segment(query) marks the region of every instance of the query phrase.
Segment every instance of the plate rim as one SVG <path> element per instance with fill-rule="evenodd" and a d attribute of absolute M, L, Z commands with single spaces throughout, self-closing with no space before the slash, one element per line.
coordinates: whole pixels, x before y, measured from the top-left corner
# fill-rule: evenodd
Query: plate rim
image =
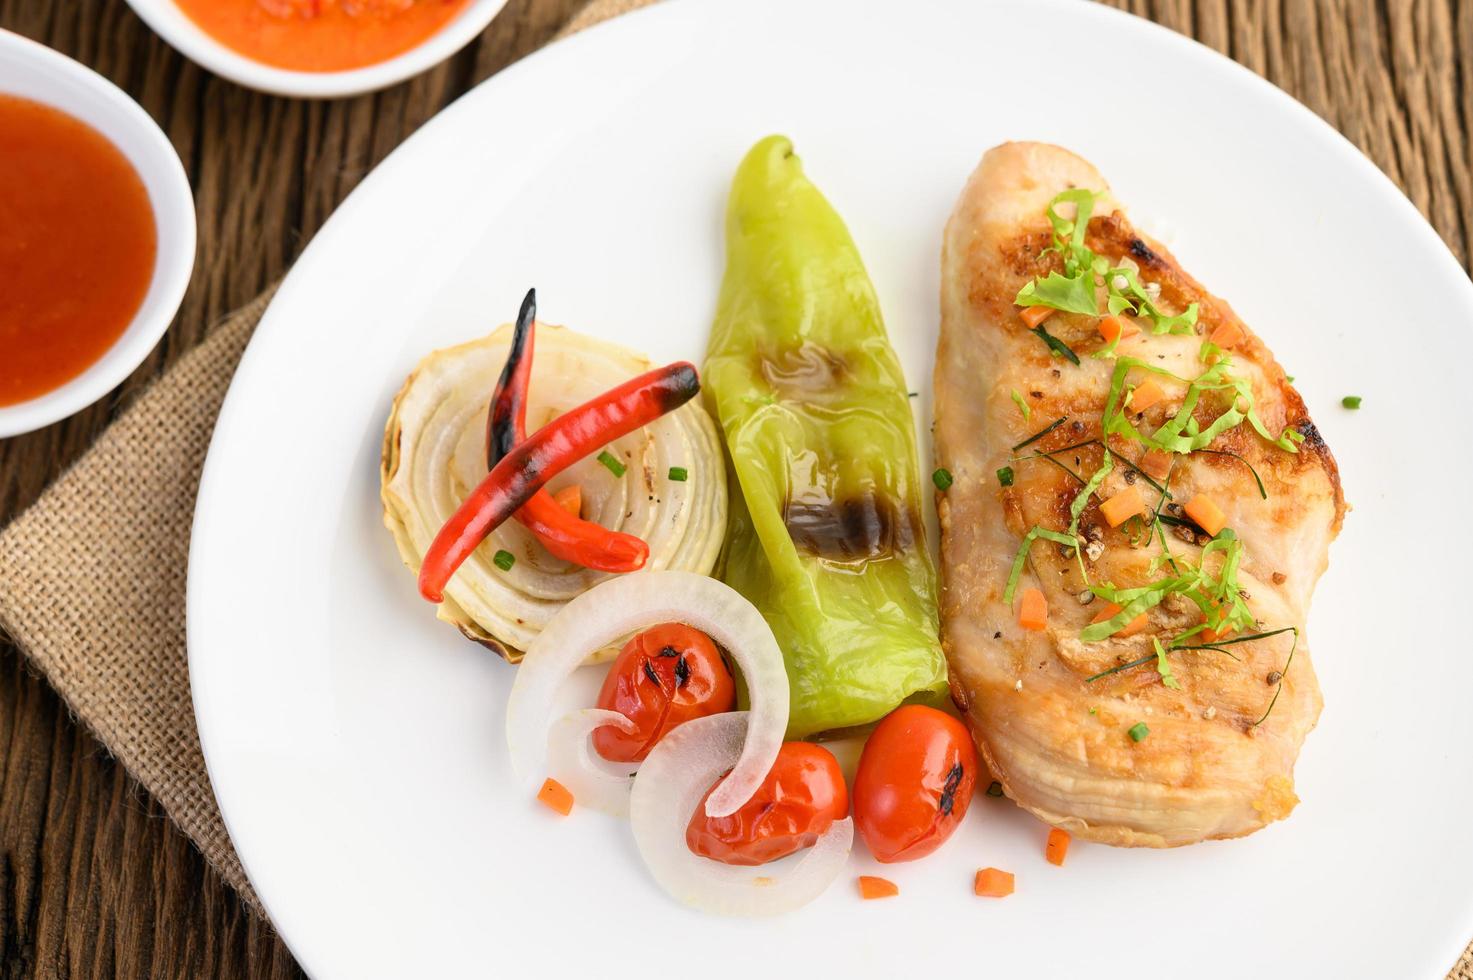
<path fill-rule="evenodd" d="M 451 130 L 455 121 L 532 71 L 560 71 L 584 46 L 617 44 L 620 37 L 646 31 L 645 25 L 685 15 L 699 6 L 711 18 L 721 9 L 739 11 L 743 0 L 661 0 L 548 44 L 477 84 L 438 112 L 380 162 L 338 206 L 293 264 L 261 319 L 242 356 L 223 401 L 201 475 L 192 522 L 186 597 L 186 636 L 192 706 L 212 793 L 221 774 L 218 760 L 212 763 L 210 724 L 202 707 L 206 655 L 199 652 L 205 640 L 196 634 L 196 558 L 210 538 L 205 514 L 219 508 L 221 455 L 216 452 L 222 430 L 228 430 L 245 410 L 245 390 L 260 371 L 261 337 L 274 337 L 286 328 L 291 299 L 309 278 L 313 265 L 339 239 L 353 214 L 399 171 L 423 155 L 438 133 Z M 1423 250 L 1438 256 L 1439 269 L 1428 272 L 1462 293 L 1466 307 L 1473 310 L 1473 282 L 1443 239 L 1401 189 L 1345 135 L 1303 103 L 1256 72 L 1199 41 L 1153 21 L 1088 0 L 981 0 L 980 5 L 998 11 L 1046 6 L 1123 23 L 1181 47 L 1198 49 L 1193 57 L 1270 100 L 1276 100 L 1300 127 L 1333 149 L 1335 157 L 1357 170 L 1402 217 L 1398 230 L 1415 237 Z M 296 927 L 271 917 L 274 927 L 303 968 L 313 974 L 327 962 Z M 248 857 L 237 836 L 236 822 L 216 796 L 221 816 L 242 867 L 269 916 L 272 905 L 250 869 L 258 857 Z M 1467 939 L 1449 939 L 1443 956 L 1451 969 L 1467 946 Z M 1463 934 L 1473 939 L 1473 888 L 1470 884 L 1463 910 Z M 932 8 L 959 6 L 966 0 L 926 0 Z M 809 0 L 836 4 L 843 0 Z"/>

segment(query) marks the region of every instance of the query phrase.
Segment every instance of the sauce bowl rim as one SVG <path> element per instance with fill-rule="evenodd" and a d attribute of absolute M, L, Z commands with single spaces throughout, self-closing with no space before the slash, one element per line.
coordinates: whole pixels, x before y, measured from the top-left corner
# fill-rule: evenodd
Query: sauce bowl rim
<path fill-rule="evenodd" d="M 280 96 L 315 99 L 340 98 L 379 90 L 419 74 L 452 57 L 486 28 L 508 0 L 471 0 L 455 17 L 415 46 L 390 59 L 360 68 L 340 71 L 314 72 L 275 67 L 255 60 L 232 49 L 203 30 L 172 0 L 125 0 L 135 13 L 163 40 L 193 62 L 215 74 L 248 88 Z"/>
<path fill-rule="evenodd" d="M 46 427 L 93 404 L 128 378 L 160 341 L 178 311 L 193 271 L 196 249 L 196 220 L 193 195 L 184 167 L 168 138 L 145 110 L 109 80 L 67 56 L 13 32 L 0 29 L 0 94 L 38 102 L 63 112 L 97 130 L 124 155 L 147 189 L 156 232 L 156 257 L 147 293 L 131 321 L 101 356 L 64 384 L 28 400 L 0 407 L 0 439 Z"/>

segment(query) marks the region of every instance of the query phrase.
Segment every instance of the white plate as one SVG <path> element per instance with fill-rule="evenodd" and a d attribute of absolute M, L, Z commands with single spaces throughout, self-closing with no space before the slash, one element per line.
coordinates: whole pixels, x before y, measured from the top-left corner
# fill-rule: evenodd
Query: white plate
<path fill-rule="evenodd" d="M 220 417 L 199 497 L 190 567 L 189 638 L 195 707 L 212 781 L 246 870 L 293 951 L 317 977 L 502 975 L 651 976 L 696 963 L 692 976 L 951 976 L 959 968 L 985 975 L 1441 977 L 1473 932 L 1473 717 L 1463 500 L 1473 472 L 1458 445 L 1473 406 L 1463 366 L 1473 289 L 1442 243 L 1390 183 L 1326 124 L 1249 72 L 1170 32 L 1103 8 L 1069 3 L 866 3 L 733 0 L 663 5 L 553 46 L 502 73 L 429 123 L 360 187 L 305 252 L 257 332 Z M 761 922 L 710 919 L 669 902 L 640 867 L 626 825 L 585 811 L 557 820 L 513 786 L 503 743 L 503 703 L 514 671 L 433 619 L 379 521 L 378 448 L 389 399 L 420 355 L 510 320 L 527 285 L 538 286 L 543 316 L 669 358 L 702 355 L 722 265 L 721 218 L 730 174 L 752 141 L 775 130 L 791 135 L 812 176 L 845 217 L 867 261 L 925 421 L 936 323 L 939 237 L 953 200 L 984 148 L 1011 137 L 1058 141 L 1094 160 L 1138 218 L 1250 321 L 1294 374 L 1341 466 L 1353 511 L 1320 587 L 1310 631 L 1327 706 L 1297 769 L 1302 804 L 1291 818 L 1245 840 L 1154 852 L 1078 844 L 1061 870 L 1043 861 L 1044 827 L 1006 802 L 978 796 L 963 832 L 934 858 L 885 871 L 902 886 L 899 900 L 860 904 L 850 875 L 801 913 Z M 1001 902 L 971 896 L 973 870 L 990 864 L 1016 872 L 1019 893 Z M 1338 407 L 1350 393 L 1365 396 L 1359 413 Z"/>

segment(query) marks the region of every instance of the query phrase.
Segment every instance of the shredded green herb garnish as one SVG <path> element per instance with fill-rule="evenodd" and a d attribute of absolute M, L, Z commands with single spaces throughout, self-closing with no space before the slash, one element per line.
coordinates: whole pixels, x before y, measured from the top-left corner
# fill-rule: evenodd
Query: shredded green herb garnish
<path fill-rule="evenodd" d="M 1115 435 L 1138 442 L 1149 448 L 1176 453 L 1188 453 L 1209 446 L 1219 435 L 1247 421 L 1263 439 L 1288 452 L 1297 452 L 1297 443 L 1303 437 L 1290 427 L 1277 438 L 1270 434 L 1256 413 L 1251 385 L 1247 380 L 1227 375 L 1230 359 L 1222 358 L 1194 379 L 1188 380 L 1138 358 L 1122 357 L 1116 360 L 1102 422 L 1104 438 Z M 1126 376 L 1133 367 L 1188 385 L 1179 412 L 1150 435 L 1140 432 L 1131 421 L 1123 405 Z M 1228 393 L 1229 401 L 1227 409 L 1203 430 L 1195 417 L 1195 411 L 1203 395 L 1208 393 Z"/>
<path fill-rule="evenodd" d="M 668 472 L 668 479 L 674 482 L 687 482 L 689 475 L 688 470 L 683 467 L 671 467 Z"/>
<path fill-rule="evenodd" d="M 1023 448 L 1044 437 L 1063 424 L 1067 421 L 1067 417 L 1060 417 L 1041 430 L 1028 437 L 1021 442 L 1012 446 L 1012 451 L 1016 451 Z"/>
<path fill-rule="evenodd" d="M 1064 273 L 1050 272 L 1047 276 L 1028 282 L 1014 298 L 1017 306 L 1044 306 L 1063 311 L 1098 316 L 1098 306 L 1095 296 L 1094 254 L 1084 243 L 1085 236 L 1097 195 L 1086 189 L 1072 189 L 1058 195 L 1047 205 L 1046 214 L 1052 228 L 1053 242 L 1043 253 L 1056 252 L 1061 256 Z M 1067 202 L 1077 206 L 1074 218 L 1064 218 L 1056 209 Z"/>
<path fill-rule="evenodd" d="M 1355 395 L 1342 397 L 1342 406 L 1347 409 L 1355 410 L 1361 407 L 1362 400 L 1361 396 L 1356 396 Z"/>
<path fill-rule="evenodd" d="M 1001 486 L 1006 487 L 1011 487 L 1014 483 L 1014 472 L 1011 467 L 1004 466 L 996 471 L 997 478 Z"/>
<path fill-rule="evenodd" d="M 1160 308 L 1141 284 L 1136 270 L 1127 266 L 1111 267 L 1107 259 L 1096 255 L 1085 243 L 1088 224 L 1100 194 L 1086 189 L 1072 189 L 1058 195 L 1050 201 L 1045 213 L 1052 230 L 1052 243 L 1042 254 L 1057 253 L 1061 258 L 1064 272 L 1050 272 L 1025 284 L 1014 299 L 1017 306 L 1043 306 L 1062 311 L 1088 315 L 1100 315 L 1096 292 L 1096 278 L 1103 278 L 1108 312 L 1114 314 L 1128 313 L 1150 320 L 1155 334 L 1192 332 L 1198 318 L 1198 306 L 1195 302 L 1180 314 L 1170 315 Z M 1059 213 L 1057 206 L 1068 203 L 1076 205 L 1075 217 L 1068 219 Z M 1114 354 L 1114 342 L 1096 357 Z M 1047 342 L 1048 334 L 1040 334 Z"/>
<path fill-rule="evenodd" d="M 1164 686 L 1170 689 L 1180 690 L 1181 686 L 1172 673 L 1167 657 L 1167 652 L 1157 637 L 1151 637 L 1156 658 L 1156 668 Z"/>
<path fill-rule="evenodd" d="M 1013 401 L 1026 421 L 1031 420 L 1031 408 L 1021 394 L 1015 390 L 1011 390 L 1010 394 Z"/>
<path fill-rule="evenodd" d="M 1092 272 L 1073 278 L 1063 276 L 1056 272 L 1050 272 L 1047 276 L 1031 281 L 1020 290 L 1015 299 L 1016 306 L 1044 306 L 1063 311 L 1092 315 L 1099 315 Z"/>
<path fill-rule="evenodd" d="M 1144 740 L 1150 733 L 1148 726 L 1143 722 L 1139 722 L 1128 730 L 1128 734 L 1132 741 L 1138 743 Z"/>
<path fill-rule="evenodd" d="M 1172 648 L 1179 648 L 1179 641 L 1208 629 L 1218 634 L 1238 630 L 1251 629 L 1257 624 L 1242 597 L 1238 576 L 1242 553 L 1242 543 L 1230 529 L 1225 529 L 1203 548 L 1200 563 L 1195 567 L 1183 562 L 1180 567 L 1171 559 L 1174 568 L 1178 573 L 1145 586 L 1118 590 L 1107 583 L 1090 586 L 1095 595 L 1123 608 L 1107 620 L 1085 626 L 1078 637 L 1085 643 L 1099 642 L 1113 635 L 1142 613 L 1160 604 L 1169 594 L 1179 594 L 1192 601 L 1203 614 L 1204 622 L 1173 639 Z M 1221 565 L 1215 573 L 1209 568 L 1213 555 L 1221 555 Z M 1168 515 L 1159 514 L 1157 520 L 1169 524 Z"/>
<path fill-rule="evenodd" d="M 616 457 L 606 450 L 600 452 L 596 460 L 603 465 L 616 477 L 622 477 L 626 471 L 625 465 Z"/>
<path fill-rule="evenodd" d="M 1070 509 L 1071 519 L 1068 532 L 1071 537 L 1077 537 L 1078 527 L 1080 516 L 1088 504 L 1089 497 L 1096 493 L 1113 468 L 1111 455 L 1107 452 L 1103 454 L 1101 465 L 1091 477 L 1071 503 Z"/>
<path fill-rule="evenodd" d="M 1078 541 L 1076 537 L 1040 527 L 1035 525 L 1025 536 L 1013 562 L 1003 596 L 1004 605 L 1011 606 L 1019 582 L 1028 557 L 1029 550 L 1034 541 L 1041 539 L 1052 541 L 1069 547 L 1078 548 Z"/>
<path fill-rule="evenodd" d="M 1053 353 L 1068 360 L 1076 366 L 1080 364 L 1080 358 L 1067 344 L 1050 334 L 1043 325 L 1039 325 L 1030 329 L 1033 333 L 1043 340 Z"/>
<path fill-rule="evenodd" d="M 511 553 L 505 550 L 497 550 L 493 557 L 493 563 L 499 568 L 504 571 L 509 571 L 515 564 L 515 556 Z"/>
<path fill-rule="evenodd" d="M 1102 274 L 1107 288 L 1107 307 L 1110 313 L 1116 315 L 1126 312 L 1148 319 L 1153 325 L 1153 333 L 1158 335 L 1167 333 L 1188 334 L 1192 332 L 1198 317 L 1198 303 L 1192 303 L 1180 314 L 1173 316 L 1167 314 L 1157 306 L 1139 282 L 1136 272 L 1128 267 L 1107 269 Z"/>

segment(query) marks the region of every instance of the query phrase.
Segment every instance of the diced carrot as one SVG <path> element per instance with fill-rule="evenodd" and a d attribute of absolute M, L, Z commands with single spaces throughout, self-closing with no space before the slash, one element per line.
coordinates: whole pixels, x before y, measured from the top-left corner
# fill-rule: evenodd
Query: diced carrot
<path fill-rule="evenodd" d="M 1015 876 L 1011 873 L 1005 872 L 995 868 L 986 868 L 976 871 L 974 886 L 974 892 L 977 896 L 999 898 L 1013 894 L 1015 889 Z"/>
<path fill-rule="evenodd" d="M 1209 336 L 1209 340 L 1220 348 L 1229 349 L 1244 341 L 1245 335 L 1240 324 L 1235 320 L 1225 320 L 1215 328 Z"/>
<path fill-rule="evenodd" d="M 1055 311 L 1051 307 L 1037 306 L 1029 306 L 1021 309 L 1019 314 L 1026 326 L 1030 329 L 1036 328 L 1040 324 L 1051 316 Z"/>
<path fill-rule="evenodd" d="M 1135 634 L 1146 628 L 1148 624 L 1148 614 L 1143 612 L 1131 621 L 1114 635 L 1118 637 L 1127 637 Z M 1122 610 L 1122 606 L 1112 602 L 1107 602 L 1091 621 L 1091 623 L 1101 623 L 1111 618 Z"/>
<path fill-rule="evenodd" d="M 1224 623 L 1220 632 L 1209 627 L 1204 629 L 1200 635 L 1204 643 L 1216 643 L 1231 636 L 1237 631 L 1231 624 Z M 1220 607 L 1214 603 L 1213 612 L 1208 618 L 1212 619 L 1219 615 L 1217 611 Z"/>
<path fill-rule="evenodd" d="M 574 802 L 574 798 L 571 792 L 559 782 L 551 778 L 547 778 L 538 792 L 537 799 L 546 806 L 566 817 L 571 812 Z"/>
<path fill-rule="evenodd" d="M 1148 378 L 1139 385 L 1135 387 L 1130 396 L 1128 404 L 1129 409 L 1133 412 L 1145 411 L 1165 398 L 1166 393 L 1162 386 L 1153 378 Z"/>
<path fill-rule="evenodd" d="M 1229 625 L 1225 625 L 1223 631 L 1219 632 L 1209 628 L 1204 629 L 1200 635 L 1205 643 L 1216 643 L 1233 635 L 1237 631 Z"/>
<path fill-rule="evenodd" d="M 1099 320 L 1098 330 L 1103 339 L 1108 343 L 1113 343 L 1118 339 L 1129 338 L 1140 333 L 1140 329 L 1135 323 L 1114 315 L 1106 315 Z"/>
<path fill-rule="evenodd" d="M 1137 466 L 1150 477 L 1159 480 L 1165 480 L 1170 475 L 1173 453 L 1153 449 L 1146 451 L 1138 461 Z"/>
<path fill-rule="evenodd" d="M 1022 628 L 1035 631 L 1041 631 L 1046 629 L 1048 608 L 1046 598 L 1040 589 L 1031 586 L 1024 589 L 1021 595 L 1018 617 L 1019 624 Z"/>
<path fill-rule="evenodd" d="M 881 877 L 861 875 L 858 879 L 858 885 L 861 898 L 867 900 L 898 896 L 899 892 L 898 886 L 887 879 Z"/>
<path fill-rule="evenodd" d="M 1145 506 L 1141 493 L 1136 485 L 1131 484 L 1104 501 L 1100 506 L 1101 513 L 1112 527 L 1117 527 L 1131 517 L 1142 512 Z"/>
<path fill-rule="evenodd" d="M 1046 859 L 1052 864 L 1059 866 L 1063 866 L 1071 840 L 1069 833 L 1059 828 L 1051 828 L 1048 834 L 1045 852 Z"/>
<path fill-rule="evenodd" d="M 581 492 L 581 486 L 577 484 L 572 484 L 560 490 L 553 494 L 554 501 L 566 511 L 574 517 L 580 517 L 582 505 Z"/>
<path fill-rule="evenodd" d="M 1198 493 L 1184 507 L 1185 514 L 1210 535 L 1215 536 L 1228 524 L 1226 516 L 1220 507 L 1211 499 L 1204 494 Z"/>

